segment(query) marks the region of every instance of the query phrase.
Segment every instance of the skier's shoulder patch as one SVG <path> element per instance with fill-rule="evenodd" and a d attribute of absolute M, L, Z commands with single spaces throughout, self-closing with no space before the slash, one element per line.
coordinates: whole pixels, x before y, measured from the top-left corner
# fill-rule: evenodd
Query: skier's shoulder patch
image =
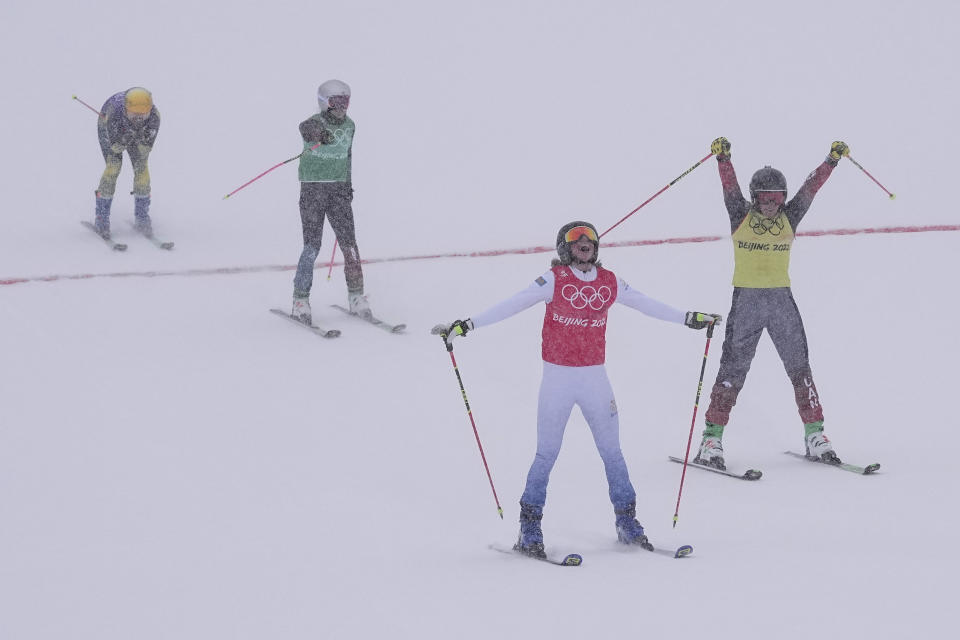
<path fill-rule="evenodd" d="M 547 282 L 546 280 L 543 276 L 539 276 L 541 277 L 536 278 L 535 283 L 539 285 L 540 286 L 545 286 Z"/>

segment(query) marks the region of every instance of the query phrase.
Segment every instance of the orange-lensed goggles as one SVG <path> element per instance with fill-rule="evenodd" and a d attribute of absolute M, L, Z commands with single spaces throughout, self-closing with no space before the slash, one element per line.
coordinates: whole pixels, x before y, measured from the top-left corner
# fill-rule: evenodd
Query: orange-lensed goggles
<path fill-rule="evenodd" d="M 585 235 L 590 240 L 594 242 L 598 242 L 598 238 L 596 233 L 592 228 L 585 226 L 578 226 L 568 230 L 564 236 L 564 241 L 568 243 L 575 242 Z"/>
<path fill-rule="evenodd" d="M 782 191 L 759 191 L 757 194 L 757 200 L 759 204 L 784 204 L 786 193 Z"/>

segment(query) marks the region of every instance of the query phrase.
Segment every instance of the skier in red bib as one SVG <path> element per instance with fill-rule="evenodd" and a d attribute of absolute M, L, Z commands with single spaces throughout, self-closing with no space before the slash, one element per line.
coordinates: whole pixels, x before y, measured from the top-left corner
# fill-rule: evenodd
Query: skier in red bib
<path fill-rule="evenodd" d="M 595 226 L 578 220 L 565 225 L 559 231 L 556 243 L 558 258 L 553 260 L 552 267 L 527 288 L 472 318 L 438 326 L 435 330 L 446 335 L 449 342 L 471 330 L 496 323 L 540 302 L 546 303 L 542 334 L 543 373 L 538 403 L 537 449 L 520 502 L 520 534 L 514 549 L 532 556 L 545 557 L 541 523 L 549 476 L 560 450 L 565 427 L 574 405 L 578 405 L 588 424 L 605 468 L 618 538 L 621 543 L 649 546 L 644 530 L 636 518 L 636 496 L 620 446 L 618 412 L 613 392 L 605 370 L 605 334 L 609 309 L 615 303 L 621 303 L 654 318 L 701 329 L 721 320 L 720 315 L 681 311 L 649 297 L 634 289 L 598 262 L 599 239 Z"/>

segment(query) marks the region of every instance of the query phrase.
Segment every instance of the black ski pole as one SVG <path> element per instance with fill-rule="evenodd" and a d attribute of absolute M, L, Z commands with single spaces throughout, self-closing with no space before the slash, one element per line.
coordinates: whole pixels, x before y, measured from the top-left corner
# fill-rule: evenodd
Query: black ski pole
<path fill-rule="evenodd" d="M 673 526 L 675 529 L 678 518 L 679 508 L 692 439 L 702 387 L 710 344 L 716 322 L 710 322 L 707 327 L 707 334 L 706 344 L 697 389 L 693 412 L 693 416 L 689 433 L 677 501 L 675 512 L 673 518 Z"/>

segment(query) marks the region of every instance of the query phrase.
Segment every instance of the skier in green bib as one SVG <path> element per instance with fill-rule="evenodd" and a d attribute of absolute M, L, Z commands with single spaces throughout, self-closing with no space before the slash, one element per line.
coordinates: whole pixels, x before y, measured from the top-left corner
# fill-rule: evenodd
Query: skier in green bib
<path fill-rule="evenodd" d="M 787 184 L 784 174 L 768 165 L 754 174 L 750 182 L 750 202 L 743 197 L 731 160 L 729 140 L 722 137 L 713 141 L 711 149 L 718 162 L 724 200 L 731 226 L 735 262 L 732 305 L 727 319 L 720 366 L 705 417 L 706 426 L 695 462 L 725 469 L 721 439 L 732 409 L 743 386 L 763 330 L 769 333 L 795 392 L 795 399 L 804 428 L 806 455 L 824 462 L 839 464 L 840 460 L 824 433 L 824 419 L 819 394 L 812 378 L 807 342 L 800 313 L 792 295 L 788 271 L 795 230 L 809 208 L 815 195 L 829 177 L 840 159 L 849 153 L 848 145 L 840 141 L 833 142 L 828 156 L 807 178 L 795 196 L 787 202 Z"/>
<path fill-rule="evenodd" d="M 371 310 L 364 292 L 362 268 L 357 245 L 352 205 L 352 146 L 356 124 L 347 115 L 351 94 L 349 85 L 334 78 L 321 84 L 318 89 L 319 112 L 298 125 L 305 146 L 299 161 L 299 178 L 301 185 L 299 204 L 304 244 L 294 280 L 292 316 L 308 325 L 312 323 L 309 297 L 313 282 L 314 265 L 320 250 L 324 220 L 329 219 L 344 257 L 344 271 L 348 292 L 348 305 L 351 312 L 365 318 L 371 317 Z"/>

